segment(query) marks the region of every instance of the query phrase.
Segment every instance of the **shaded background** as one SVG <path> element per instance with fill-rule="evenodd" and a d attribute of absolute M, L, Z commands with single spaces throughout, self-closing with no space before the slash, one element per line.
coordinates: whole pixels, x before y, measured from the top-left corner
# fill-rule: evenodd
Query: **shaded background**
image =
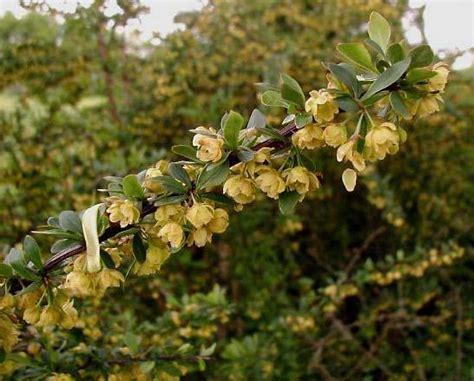
<path fill-rule="evenodd" d="M 82 341 L 91 349 L 130 345 L 130 332 L 142 346 L 218 343 L 216 357 L 205 372 L 188 374 L 184 379 L 280 380 L 466 380 L 474 373 L 472 260 L 474 200 L 473 67 L 452 72 L 442 113 L 407 125 L 408 140 L 399 153 L 370 168 L 355 193 L 346 193 L 340 181 L 341 170 L 329 149 L 317 153 L 318 169 L 324 173 L 323 188 L 288 217 L 278 216 L 276 203 L 263 201 L 232 217 L 230 230 L 206 249 L 186 250 L 172 257 L 158 276 L 130 282 L 126 290 L 113 293 L 102 300 L 100 309 L 86 300 L 83 307 L 100 333 L 80 329 L 67 337 L 66 347 L 50 346 L 63 359 L 53 366 L 67 372 L 76 360 L 66 351 Z M 92 191 L 100 186 L 104 175 L 135 172 L 166 156 L 171 145 L 191 138 L 187 130 L 199 125 L 217 125 L 223 112 L 232 108 L 248 116 L 257 104 L 258 82 L 276 81 L 281 70 L 297 78 L 306 92 L 325 85 L 325 73 L 321 63 L 335 59 L 335 44 L 365 39 L 367 18 L 373 9 L 383 14 L 392 24 L 394 39 L 402 39 L 407 23 L 419 27 L 419 38 L 424 39 L 422 10 L 410 8 L 407 1 L 357 0 L 318 1 L 300 0 L 232 1 L 214 0 L 198 10 L 176 16 L 183 29 L 149 41 L 123 29 L 146 11 L 138 1 L 118 1 L 119 13 L 110 13 L 99 0 L 66 14 L 42 4 L 30 4 L 31 11 L 19 19 L 7 12 L 0 21 L 0 243 L 4 252 L 31 229 L 62 210 L 87 208 L 100 197 Z M 456 21 L 448 18 L 438 29 L 456 28 Z M 452 64 L 459 54 L 444 52 L 443 59 Z M 191 304 L 203 307 L 194 315 Z"/>

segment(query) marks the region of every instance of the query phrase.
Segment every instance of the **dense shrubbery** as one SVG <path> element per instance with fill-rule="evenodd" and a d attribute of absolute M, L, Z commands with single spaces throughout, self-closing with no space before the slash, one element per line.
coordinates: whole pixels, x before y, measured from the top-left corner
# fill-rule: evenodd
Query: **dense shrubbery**
<path fill-rule="evenodd" d="M 472 367 L 472 307 L 467 303 L 473 291 L 470 284 L 472 255 L 472 135 L 471 72 L 452 74 L 444 112 L 407 125 L 408 140 L 397 155 L 367 169 L 354 193 L 347 194 L 340 183 L 342 167 L 334 161 L 334 150 L 320 149 L 312 158 L 324 175 L 323 186 L 297 207 L 295 214 L 277 216 L 277 204 L 262 200 L 231 216 L 229 229 L 206 248 L 186 248 L 169 258 L 163 271 L 146 278 L 129 278 L 124 289 L 106 293 L 101 300 L 79 299 L 74 305 L 80 313 L 73 329 L 27 327 L 20 319 L 21 339 L 0 367 L 14 379 L 56 377 L 60 374 L 118 379 L 174 378 L 241 379 L 464 379 Z M 1 75 L 2 183 L 1 187 L 2 243 L 13 245 L 33 226 L 62 209 L 82 209 L 94 203 L 92 192 L 105 174 L 121 175 L 160 159 L 169 142 L 182 142 L 185 131 L 199 124 L 218 126 L 222 111 L 233 108 L 244 113 L 250 111 L 257 97 L 251 83 L 276 80 L 278 71 L 286 71 L 299 80 L 305 92 L 325 85 L 325 70 L 320 63 L 332 60 L 336 42 L 363 40 L 365 22 L 371 10 L 380 10 L 389 20 L 399 20 L 407 8 L 403 1 L 394 6 L 380 1 L 343 1 L 330 2 L 215 2 L 199 13 L 180 16 L 188 28 L 169 36 L 144 59 L 133 54 L 116 35 L 99 27 L 107 22 L 98 8 L 83 9 L 65 19 L 67 23 L 51 28 L 51 21 L 34 14 L 20 21 L 6 15 L 1 37 L 11 43 L 2 45 Z M 27 297 L 2 298 L 2 309 L 28 304 Z M 269 122 L 279 122 L 281 114 L 266 109 Z M 402 35 L 397 22 L 392 26 L 395 42 Z M 110 250 L 110 260 L 117 260 L 117 254 Z M 103 32 L 103 45 L 96 32 Z M 133 18 L 135 8 L 125 14 Z M 64 36 L 58 47 L 57 36 Z"/>

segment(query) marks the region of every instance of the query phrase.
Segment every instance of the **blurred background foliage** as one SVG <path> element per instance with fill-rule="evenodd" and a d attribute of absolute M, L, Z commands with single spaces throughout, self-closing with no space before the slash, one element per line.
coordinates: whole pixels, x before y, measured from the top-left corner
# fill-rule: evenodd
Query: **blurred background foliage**
<path fill-rule="evenodd" d="M 14 379 L 46 377 L 54 372 L 71 374 L 75 378 L 90 376 L 91 364 L 81 362 L 81 352 L 95 353 L 98 363 L 107 363 L 107 356 L 118 351 L 140 351 L 156 345 L 174 351 L 183 345 L 208 346 L 217 341 L 216 353 L 207 365 L 159 361 L 136 364 L 110 363 L 104 376 L 116 373 L 116 379 L 155 379 L 272 380 L 466 380 L 474 374 L 473 254 L 474 177 L 473 68 L 451 73 L 444 112 L 407 125 L 408 140 L 399 153 L 370 168 L 354 194 L 346 193 L 340 181 L 341 169 L 324 149 L 317 154 L 318 167 L 324 174 L 323 188 L 311 199 L 307 199 L 292 216 L 278 216 L 276 203 L 262 201 L 233 216 L 230 230 L 208 247 L 174 255 L 157 277 L 136 280 L 100 301 L 82 301 L 82 327 L 72 331 L 36 332 L 22 339 L 22 365 L 10 376 Z M 187 130 L 199 125 L 217 125 L 222 114 L 231 108 L 248 115 L 257 104 L 258 82 L 277 81 L 279 71 L 297 78 L 306 92 L 324 85 L 325 71 L 321 63 L 334 60 L 336 42 L 363 40 L 369 12 L 376 9 L 389 19 L 397 39 L 403 36 L 401 18 L 419 10 L 409 9 L 407 1 L 361 0 L 314 1 L 306 0 L 212 1 L 200 11 L 178 15 L 185 28 L 167 36 L 156 46 L 134 38 L 125 39 L 119 28 L 146 10 L 135 0 L 118 1 L 123 13 L 106 17 L 101 1 L 57 18 L 56 11 L 31 5 L 32 11 L 19 20 L 8 13 L 0 19 L 0 244 L 4 252 L 30 230 L 61 210 L 85 208 L 93 203 L 104 175 L 121 175 L 141 169 L 165 156 L 171 144 L 190 139 Z M 2 364 L 0 371 L 11 370 L 12 364 Z"/>

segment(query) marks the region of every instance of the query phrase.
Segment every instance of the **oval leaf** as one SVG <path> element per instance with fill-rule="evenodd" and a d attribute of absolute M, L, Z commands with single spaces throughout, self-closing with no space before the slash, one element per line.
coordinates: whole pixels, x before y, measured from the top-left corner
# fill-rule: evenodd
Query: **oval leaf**
<path fill-rule="evenodd" d="M 348 61 L 357 65 L 363 69 L 373 72 L 377 72 L 374 66 L 369 52 L 363 43 L 339 43 L 336 48 L 339 53 Z"/>
<path fill-rule="evenodd" d="M 386 19 L 381 15 L 377 12 L 371 12 L 370 18 L 368 32 L 370 39 L 379 45 L 384 52 L 386 52 L 388 44 L 390 39 L 391 31 L 390 25 Z"/>

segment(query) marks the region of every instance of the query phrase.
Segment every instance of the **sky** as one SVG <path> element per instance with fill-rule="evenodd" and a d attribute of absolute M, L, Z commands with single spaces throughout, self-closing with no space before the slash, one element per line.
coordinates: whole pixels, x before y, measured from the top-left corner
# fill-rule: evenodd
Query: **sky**
<path fill-rule="evenodd" d="M 410 0 L 410 6 L 415 7 L 426 6 L 425 13 L 425 33 L 430 44 L 442 57 L 444 52 L 450 52 L 474 48 L 474 0 Z M 174 23 L 173 19 L 177 13 L 185 11 L 198 10 L 205 4 L 207 0 L 142 0 L 143 4 L 150 8 L 150 12 L 128 28 L 130 31 L 136 29 L 140 30 L 144 39 L 151 39 L 154 32 L 158 32 L 163 36 L 181 27 L 181 25 Z M 0 0 L 0 15 L 10 10 L 17 16 L 22 16 L 25 12 L 19 5 L 19 0 Z M 77 1 L 88 6 L 93 0 L 50 0 L 49 3 L 59 8 L 69 11 L 74 10 Z M 420 31 L 412 26 L 409 19 L 404 19 L 407 40 L 413 44 L 421 41 Z M 459 57 L 454 65 L 455 70 L 474 65 L 474 53 L 470 52 Z M 108 0 L 107 12 L 114 14 L 117 10 L 114 0 Z"/>

